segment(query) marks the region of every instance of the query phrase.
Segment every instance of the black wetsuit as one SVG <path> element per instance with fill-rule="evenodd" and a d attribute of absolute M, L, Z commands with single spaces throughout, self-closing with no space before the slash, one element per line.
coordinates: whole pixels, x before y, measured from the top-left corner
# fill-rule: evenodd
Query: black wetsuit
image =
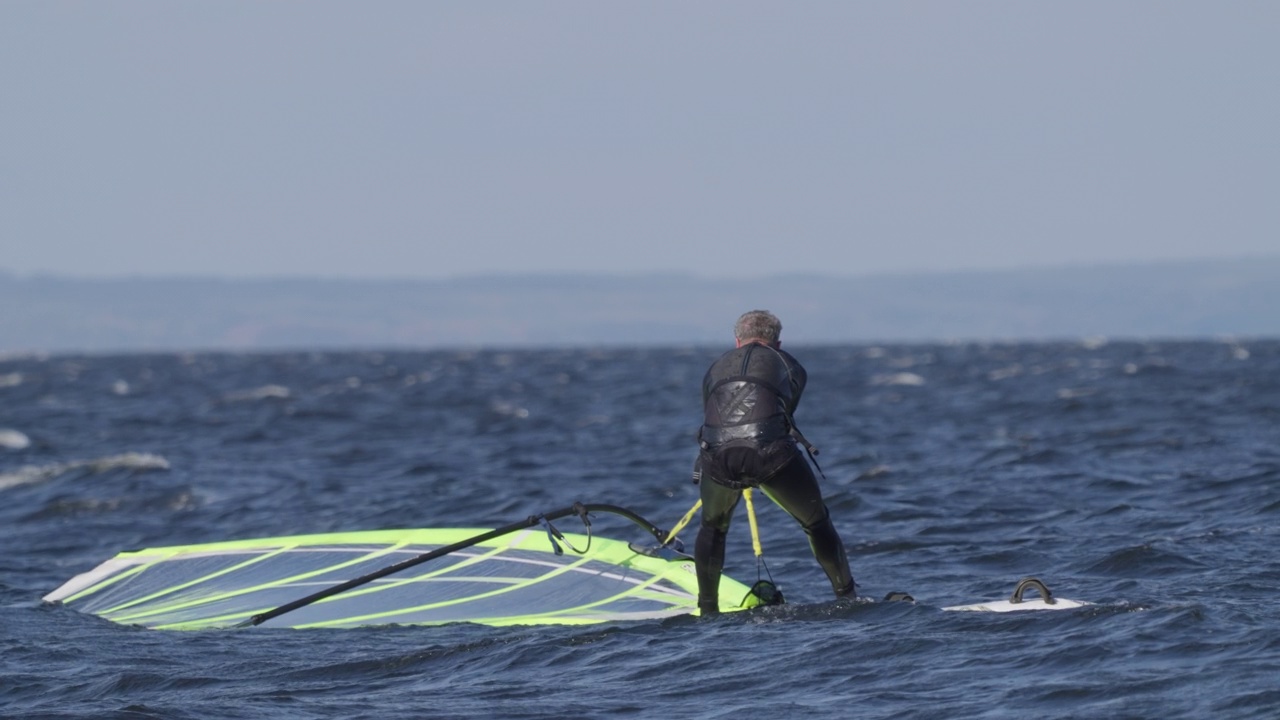
<path fill-rule="evenodd" d="M 716 609 L 728 528 L 744 487 L 757 487 L 796 520 L 808 535 L 813 554 L 827 575 L 837 596 L 854 596 L 854 583 L 842 542 L 829 516 L 818 483 L 792 432 L 794 425 L 792 418 L 808 378 L 804 369 L 790 354 L 765 344 L 749 343 L 723 354 L 709 369 L 703 381 L 704 423 L 699 435 L 701 450 L 698 461 L 701 478 L 702 520 L 695 546 L 695 561 L 699 590 L 699 606 L 706 612 Z"/>

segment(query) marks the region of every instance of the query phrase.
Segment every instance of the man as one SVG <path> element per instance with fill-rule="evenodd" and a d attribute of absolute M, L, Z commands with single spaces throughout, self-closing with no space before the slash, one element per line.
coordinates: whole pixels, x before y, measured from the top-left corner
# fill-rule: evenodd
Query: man
<path fill-rule="evenodd" d="M 727 532 L 744 487 L 758 488 L 796 520 L 808 536 L 814 556 L 827 575 L 837 597 L 855 597 L 855 587 L 842 542 L 830 518 L 814 475 L 796 440 L 801 437 L 792 418 L 808 378 L 804 369 L 791 355 L 781 350 L 779 318 L 764 310 L 754 310 L 741 315 L 734 328 L 736 346 L 712 364 L 703 380 L 704 422 L 699 434 L 701 450 L 695 468 L 695 479 L 700 478 L 702 517 L 694 554 L 699 591 L 698 606 L 703 615 L 718 613 L 718 587 L 723 565 Z"/>

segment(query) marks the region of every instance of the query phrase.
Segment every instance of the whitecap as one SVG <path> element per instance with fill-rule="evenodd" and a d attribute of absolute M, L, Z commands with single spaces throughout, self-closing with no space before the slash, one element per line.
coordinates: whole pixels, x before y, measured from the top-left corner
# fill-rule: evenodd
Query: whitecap
<path fill-rule="evenodd" d="M 884 374 L 873 376 L 870 384 L 878 386 L 923 386 L 927 380 L 918 374 L 907 372 L 900 373 Z"/>
<path fill-rule="evenodd" d="M 118 468 L 134 470 L 170 470 L 170 464 L 163 456 L 147 453 L 128 452 L 123 454 L 105 457 L 80 463 L 89 467 L 96 473 Z"/>
<path fill-rule="evenodd" d="M 870 479 L 891 473 L 891 469 L 888 465 L 880 464 L 866 470 L 858 475 L 854 480 L 863 480 Z"/>
<path fill-rule="evenodd" d="M 490 406 L 494 413 L 507 417 L 520 418 L 526 418 L 530 415 L 528 409 L 519 406 L 511 402 L 494 400 Z"/>
<path fill-rule="evenodd" d="M 85 468 L 94 473 L 100 473 L 115 469 L 124 469 L 137 471 L 166 470 L 170 468 L 169 462 L 163 457 L 148 453 L 129 452 L 123 454 L 88 460 L 79 460 L 62 463 L 23 466 L 12 472 L 0 474 L 0 490 L 47 481 L 70 471 Z"/>
<path fill-rule="evenodd" d="M 273 398 L 278 399 L 286 399 L 290 397 L 290 392 L 288 388 L 282 385 L 271 384 L 252 389 L 232 392 L 225 395 L 224 400 L 230 402 L 249 401 Z"/>
<path fill-rule="evenodd" d="M 30 446 L 30 439 L 23 433 L 16 430 L 0 428 L 0 448 L 11 450 L 21 450 Z"/>
<path fill-rule="evenodd" d="M 46 466 L 23 466 L 14 471 L 0 474 L 0 491 L 22 485 L 37 483 L 54 477 L 64 471 L 65 466 L 61 464 Z"/>
<path fill-rule="evenodd" d="M 5 374 L 0 374 L 0 388 L 15 387 L 23 383 L 24 377 L 22 373 L 18 372 L 13 372 Z"/>
<path fill-rule="evenodd" d="M 1007 367 L 989 371 L 987 375 L 989 380 L 996 381 L 1016 377 L 1022 374 L 1024 368 L 1019 364 L 1015 364 Z"/>

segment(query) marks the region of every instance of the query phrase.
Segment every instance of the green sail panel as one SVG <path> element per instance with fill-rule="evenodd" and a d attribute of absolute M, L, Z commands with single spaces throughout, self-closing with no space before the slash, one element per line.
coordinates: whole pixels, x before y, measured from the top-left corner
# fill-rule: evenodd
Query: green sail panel
<path fill-rule="evenodd" d="M 565 532 L 564 553 L 557 555 L 544 530 L 530 528 L 485 541 L 318 601 L 261 623 L 263 627 L 336 628 L 376 625 L 432 625 L 463 622 L 491 625 L 576 624 L 657 619 L 697 612 L 697 587 L 692 560 L 681 556 L 671 560 L 636 552 L 624 541 Z M 235 627 L 264 612 L 407 559 L 481 535 L 486 529 L 457 528 L 368 531 L 270 538 L 145 549 L 122 553 L 64 584 L 43 599 L 123 624 L 156 629 L 190 630 Z M 721 611 L 729 612 L 756 604 L 746 585 L 724 576 L 720 585 Z"/>

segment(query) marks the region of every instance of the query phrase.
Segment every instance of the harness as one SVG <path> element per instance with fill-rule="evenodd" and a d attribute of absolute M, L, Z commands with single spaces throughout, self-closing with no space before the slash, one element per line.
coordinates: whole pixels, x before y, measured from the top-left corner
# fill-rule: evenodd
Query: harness
<path fill-rule="evenodd" d="M 791 413 L 785 411 L 761 421 L 720 427 L 701 426 L 697 436 L 698 443 L 703 451 L 714 454 L 717 450 L 734 445 L 743 446 L 750 445 L 757 446 L 780 440 L 788 436 L 794 438 L 805 450 L 820 475 L 826 479 L 816 458 L 820 450 L 806 439 L 797 426 Z M 716 390 L 728 383 L 739 382 L 762 386 L 780 398 L 788 396 L 777 386 L 766 380 L 748 375 L 736 375 L 717 381 L 708 391 L 708 395 L 713 395 Z M 735 489 L 744 489 L 751 485 L 729 481 L 722 484 Z M 695 481 L 701 480 L 698 472 Z"/>

